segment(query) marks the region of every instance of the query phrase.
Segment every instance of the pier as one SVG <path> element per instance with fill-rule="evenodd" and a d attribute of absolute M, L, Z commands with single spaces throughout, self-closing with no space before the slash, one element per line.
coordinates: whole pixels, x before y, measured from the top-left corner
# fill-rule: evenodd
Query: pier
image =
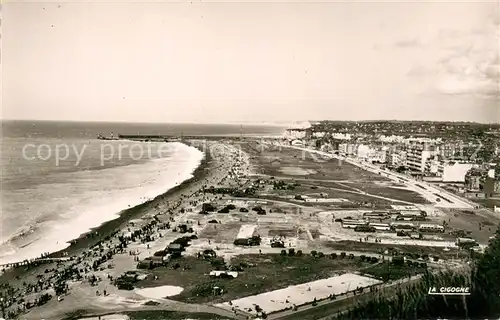
<path fill-rule="evenodd" d="M 186 140 L 200 140 L 204 139 L 217 140 L 253 140 L 259 137 L 251 136 L 223 135 L 196 135 L 184 136 L 162 135 L 138 135 L 140 134 L 133 135 L 123 134 L 119 134 L 117 139 L 126 140 L 140 141 L 163 142 L 174 142 Z M 280 137 L 274 137 L 276 139 Z M 269 136 L 265 138 L 270 138 Z"/>

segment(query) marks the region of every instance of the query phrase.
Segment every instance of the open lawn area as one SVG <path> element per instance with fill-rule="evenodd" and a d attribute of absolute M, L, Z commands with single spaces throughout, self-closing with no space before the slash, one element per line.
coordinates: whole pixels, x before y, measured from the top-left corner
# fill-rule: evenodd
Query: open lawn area
<path fill-rule="evenodd" d="M 377 196 L 388 197 L 392 196 L 387 191 L 385 195 L 374 193 L 372 197 L 368 194 L 363 194 L 357 191 L 345 187 L 341 189 L 335 189 L 335 187 L 322 187 L 322 182 L 314 182 L 314 189 L 311 189 L 311 186 L 302 184 L 293 190 L 272 190 L 260 195 L 261 198 L 268 198 L 274 200 L 279 200 L 285 198 L 287 198 L 298 204 L 309 206 L 334 205 L 341 207 L 352 207 L 354 203 L 356 208 L 363 204 L 370 204 L 370 206 L 375 206 L 387 208 L 390 208 L 390 205 L 404 205 L 406 204 L 398 201 L 408 201 L 401 199 L 403 197 L 387 199 L 378 198 Z M 320 199 L 320 202 L 310 202 L 295 200 L 292 199 L 298 195 L 304 196 L 315 199 Z M 341 199 L 347 200 L 348 202 L 343 203 Z M 380 187 L 381 191 L 383 188 L 387 189 L 391 189 L 386 187 Z M 330 202 L 329 202 L 325 199 L 330 199 Z M 397 188 L 393 190 L 399 191 Z"/>
<path fill-rule="evenodd" d="M 278 177 L 280 176 L 297 177 L 302 177 L 306 176 L 311 179 L 326 180 L 331 180 L 380 181 L 387 181 L 386 178 L 376 174 L 368 172 L 344 161 L 340 161 L 336 159 L 329 159 L 320 155 L 291 148 L 259 148 L 253 141 L 242 146 L 244 150 L 249 153 L 251 162 L 258 165 L 260 173 Z M 288 168 L 299 168 L 295 170 L 284 170 Z"/>
<path fill-rule="evenodd" d="M 417 193 L 413 191 L 399 188 L 392 188 L 388 186 L 378 185 L 374 183 L 353 183 L 349 182 L 344 185 L 350 186 L 368 193 L 374 195 L 385 197 L 402 201 L 412 202 L 418 204 L 428 204 L 429 202 L 424 198 Z"/>
<path fill-rule="evenodd" d="M 237 255 L 230 263 L 234 266 L 241 266 L 243 270 L 236 279 L 213 279 L 208 276 L 210 271 L 215 270 L 210 261 L 191 257 L 186 257 L 172 261 L 167 267 L 157 268 L 151 271 L 152 275 L 157 276 L 157 281 L 152 277 L 138 283 L 138 287 L 152 287 L 166 285 L 179 286 L 184 288 L 183 292 L 177 296 L 170 297 L 172 299 L 191 303 L 216 302 L 227 301 L 268 291 L 284 288 L 289 286 L 331 277 L 340 272 L 355 271 L 370 266 L 371 263 L 362 261 L 358 258 L 338 257 L 334 259 L 330 256 L 316 257 L 306 254 L 300 256 L 296 255 L 292 256 L 276 254 Z M 213 287 L 218 287 L 224 289 L 224 293 L 219 295 L 213 295 Z M 175 271 L 172 267 L 175 262 L 180 266 Z"/>

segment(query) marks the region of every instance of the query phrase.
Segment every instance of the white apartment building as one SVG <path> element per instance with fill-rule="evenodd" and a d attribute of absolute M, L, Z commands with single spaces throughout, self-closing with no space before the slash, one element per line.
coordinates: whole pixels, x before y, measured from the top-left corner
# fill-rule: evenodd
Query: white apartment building
<path fill-rule="evenodd" d="M 315 132 L 311 135 L 315 138 L 323 138 L 326 134 L 326 132 Z"/>
<path fill-rule="evenodd" d="M 426 168 L 426 164 L 428 159 L 435 155 L 436 155 L 436 151 L 432 151 L 423 143 L 414 143 L 409 145 L 407 152 L 406 164 L 410 170 L 420 172 L 424 172 Z"/>
<path fill-rule="evenodd" d="M 423 144 L 432 145 L 439 144 L 442 142 L 442 138 L 433 138 L 421 137 L 417 138 L 415 137 L 405 138 L 404 141 L 407 144 L 413 145 L 411 144 Z"/>
<path fill-rule="evenodd" d="M 358 145 L 349 143 L 342 143 L 340 144 L 339 145 L 339 151 L 341 154 L 350 155 L 356 155 L 357 153 Z"/>
<path fill-rule="evenodd" d="M 357 157 L 360 159 L 364 160 L 368 160 L 373 157 L 373 155 L 375 151 L 373 148 L 368 145 L 360 144 L 357 149 Z"/>
<path fill-rule="evenodd" d="M 378 150 L 377 151 L 375 155 L 375 160 L 376 160 L 382 163 L 387 163 L 389 159 L 389 148 L 385 146 Z"/>
<path fill-rule="evenodd" d="M 351 140 L 352 136 L 351 134 L 345 133 L 334 133 L 330 136 L 332 136 L 332 138 L 340 140 Z"/>
<path fill-rule="evenodd" d="M 494 169 L 489 169 L 487 175 L 487 176 L 491 178 L 495 178 L 495 169 L 493 168 Z"/>
<path fill-rule="evenodd" d="M 443 162 L 436 157 L 432 157 L 427 160 L 426 165 L 425 171 L 429 173 L 435 174 L 436 176 L 439 175 L 439 170 L 440 166 L 442 163 Z"/>
<path fill-rule="evenodd" d="M 406 152 L 404 151 L 400 151 L 398 152 L 394 152 L 390 154 L 388 161 L 392 166 L 399 166 L 406 165 Z"/>
<path fill-rule="evenodd" d="M 392 136 L 380 135 L 382 136 L 378 137 L 379 141 L 391 143 L 400 143 L 404 142 L 405 138 L 403 136 L 391 135 Z"/>
<path fill-rule="evenodd" d="M 283 136 L 283 138 L 290 140 L 303 139 L 306 137 L 306 132 L 304 131 L 286 130 Z"/>

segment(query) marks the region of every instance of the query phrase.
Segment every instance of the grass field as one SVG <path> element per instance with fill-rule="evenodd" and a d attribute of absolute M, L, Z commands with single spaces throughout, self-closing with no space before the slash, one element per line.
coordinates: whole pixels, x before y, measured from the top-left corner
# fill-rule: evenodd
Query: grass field
<path fill-rule="evenodd" d="M 385 178 L 373 173 L 368 172 L 348 163 L 334 159 L 330 159 L 314 154 L 290 148 L 272 148 L 262 149 L 257 147 L 255 143 L 249 143 L 242 146 L 244 151 L 248 152 L 251 158 L 251 162 L 258 164 L 261 173 L 277 177 L 282 176 L 294 176 L 283 173 L 279 168 L 286 167 L 297 167 L 306 170 L 313 170 L 317 173 L 307 175 L 307 178 L 323 180 L 334 180 L 377 181 L 387 181 Z"/>
<path fill-rule="evenodd" d="M 428 204 L 429 202 L 424 198 L 414 191 L 397 188 L 393 188 L 386 186 L 381 186 L 376 184 L 370 183 L 354 183 L 350 182 L 344 184 L 374 195 L 410 202 L 418 204 Z"/>
<path fill-rule="evenodd" d="M 227 242 L 231 243 L 236 237 L 239 231 L 241 226 L 244 223 L 237 223 L 228 222 L 221 224 L 207 224 L 202 231 L 197 235 L 201 238 L 213 240 L 217 242 Z"/>
<path fill-rule="evenodd" d="M 292 190 L 272 190 L 265 195 L 261 195 L 261 197 L 266 198 L 269 196 L 282 197 L 293 197 L 297 195 L 304 195 L 313 198 L 321 198 L 320 194 L 323 194 L 323 198 L 336 199 L 345 199 L 354 203 L 360 204 L 363 203 L 369 203 L 375 206 L 383 206 L 387 208 L 391 205 L 404 204 L 398 201 L 408 201 L 401 199 L 401 196 L 393 201 L 370 196 L 365 194 L 357 193 L 353 190 L 345 187 L 340 190 L 334 190 L 335 187 L 322 187 L 323 182 L 314 181 L 315 189 L 311 189 L 311 186 L 307 185 L 301 185 Z M 322 205 L 321 203 L 305 202 L 296 202 L 302 205 L 311 206 L 315 206 L 317 207 Z M 382 196 L 387 197 L 391 195 L 381 195 L 374 193 L 375 196 Z M 380 187 L 381 191 L 383 188 L 390 189 L 386 187 Z M 339 205 L 341 203 L 335 203 Z"/>
<path fill-rule="evenodd" d="M 164 285 L 180 286 L 185 290 L 179 295 L 170 298 L 179 301 L 195 303 L 228 301 L 243 297 L 283 288 L 289 286 L 330 277 L 341 271 L 354 271 L 372 265 L 367 262 L 363 262 L 358 258 L 351 259 L 347 257 L 343 259 L 339 257 L 335 259 L 325 256 L 321 258 L 315 258 L 309 255 L 295 256 L 282 256 L 278 254 L 258 254 L 256 255 L 241 255 L 234 258 L 231 262 L 233 266 L 241 265 L 245 271 L 239 273 L 238 277 L 234 279 L 210 279 L 208 273 L 215 269 L 209 261 L 192 257 L 186 257 L 175 261 L 181 266 L 176 271 L 169 267 L 155 268 L 152 272 L 158 279 L 151 277 L 139 283 L 138 287 L 152 287 Z M 213 296 L 213 287 L 219 287 L 224 289 L 225 293 Z"/>

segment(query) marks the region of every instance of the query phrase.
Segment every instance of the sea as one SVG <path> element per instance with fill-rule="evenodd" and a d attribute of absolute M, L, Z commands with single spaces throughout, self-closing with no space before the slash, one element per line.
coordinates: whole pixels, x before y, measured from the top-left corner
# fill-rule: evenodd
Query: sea
<path fill-rule="evenodd" d="M 8 121 L 4 120 L 2 124 L 1 151 L 2 174 L 1 178 L 0 247 L 0 265 L 38 257 L 42 254 L 58 251 L 69 246 L 69 241 L 76 238 L 107 221 L 117 218 L 121 211 L 148 201 L 189 179 L 204 157 L 203 152 L 179 142 L 138 142 L 122 140 L 97 140 L 98 133 L 106 136 L 124 134 L 187 136 L 201 135 L 206 136 L 278 136 L 283 134 L 285 127 L 272 125 L 255 125 L 161 124 L 112 123 L 96 122 Z"/>

